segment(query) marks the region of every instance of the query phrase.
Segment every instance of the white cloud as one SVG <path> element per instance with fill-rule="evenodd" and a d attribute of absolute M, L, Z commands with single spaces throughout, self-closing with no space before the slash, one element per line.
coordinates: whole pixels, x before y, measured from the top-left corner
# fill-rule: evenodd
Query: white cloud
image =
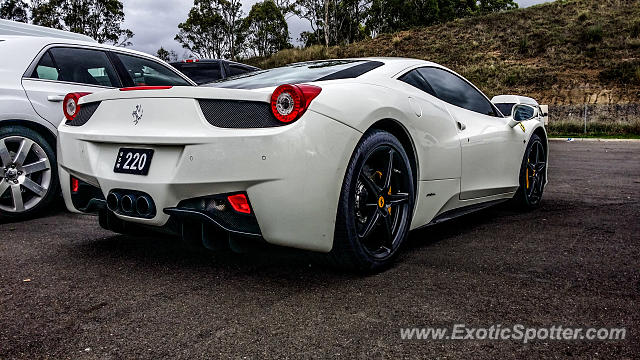
<path fill-rule="evenodd" d="M 554 1 L 552 0 L 517 0 L 516 2 L 518 3 L 520 7 L 526 7 L 542 3 L 547 2 Z"/>

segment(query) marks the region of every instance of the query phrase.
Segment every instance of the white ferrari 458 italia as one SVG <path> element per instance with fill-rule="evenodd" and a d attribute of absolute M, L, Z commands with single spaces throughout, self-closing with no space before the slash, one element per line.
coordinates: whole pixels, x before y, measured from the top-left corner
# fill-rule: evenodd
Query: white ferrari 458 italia
<path fill-rule="evenodd" d="M 58 149 L 59 171 L 66 205 L 75 212 L 98 212 L 102 227 L 126 234 L 150 227 L 180 234 L 185 240 L 212 248 L 225 245 L 238 250 L 255 241 L 323 253 L 334 265 L 367 271 L 377 270 L 391 263 L 410 231 L 511 199 L 525 210 L 539 205 L 547 179 L 548 141 L 538 108 L 522 104 L 514 106 L 512 113 L 505 116 L 474 85 L 446 67 L 422 60 L 391 58 L 367 58 L 307 62 L 240 75 L 198 87 L 142 87 L 117 89 L 91 94 L 69 93 L 63 104 L 66 121 L 59 126 Z"/>

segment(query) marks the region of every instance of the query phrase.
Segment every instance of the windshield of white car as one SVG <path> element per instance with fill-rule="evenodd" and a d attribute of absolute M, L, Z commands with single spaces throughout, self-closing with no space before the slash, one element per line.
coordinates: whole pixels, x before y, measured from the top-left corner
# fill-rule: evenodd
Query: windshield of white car
<path fill-rule="evenodd" d="M 224 88 L 245 89 L 254 89 L 277 86 L 284 84 L 292 84 L 313 82 L 318 81 L 354 78 L 385 64 L 378 61 L 356 60 L 325 60 L 292 64 L 284 67 L 277 68 L 252 72 L 234 76 L 201 86 Z"/>

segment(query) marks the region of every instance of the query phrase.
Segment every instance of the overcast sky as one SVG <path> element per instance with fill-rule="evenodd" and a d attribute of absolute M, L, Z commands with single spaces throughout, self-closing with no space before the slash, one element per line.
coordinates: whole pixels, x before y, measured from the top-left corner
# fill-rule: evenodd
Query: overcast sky
<path fill-rule="evenodd" d="M 133 44 L 131 48 L 153 54 L 162 46 L 166 49 L 176 51 L 181 58 L 186 54 L 185 50 L 173 39 L 177 32 L 177 25 L 186 20 L 189 11 L 193 4 L 193 0 L 122 0 L 124 5 L 125 19 L 123 27 L 131 30 L 136 34 L 132 40 Z M 292 43 L 296 44 L 300 33 L 310 29 L 307 21 L 294 17 L 287 20 Z M 524 7 L 553 0 L 516 0 L 520 7 Z M 258 0 L 242 0 L 244 15 L 248 13 L 251 7 Z"/>

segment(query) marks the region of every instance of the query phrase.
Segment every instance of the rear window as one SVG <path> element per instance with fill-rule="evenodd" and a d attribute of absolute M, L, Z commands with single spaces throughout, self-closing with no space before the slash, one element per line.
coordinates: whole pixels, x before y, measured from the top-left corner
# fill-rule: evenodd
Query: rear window
<path fill-rule="evenodd" d="M 43 55 L 30 77 L 48 80 L 54 80 L 109 87 L 116 87 L 120 86 L 120 82 L 115 70 L 112 65 L 105 52 L 98 50 L 70 47 L 58 47 L 52 48 Z"/>
<path fill-rule="evenodd" d="M 292 84 L 328 80 L 355 78 L 382 65 L 382 62 L 361 60 L 327 60 L 323 61 L 318 61 L 292 64 L 284 67 L 258 71 L 243 74 L 205 85 L 211 87 L 243 89 L 253 89 L 277 86 L 283 84 Z"/>
<path fill-rule="evenodd" d="M 234 65 L 236 64 L 229 64 L 228 69 L 229 67 L 229 72 L 228 76 L 234 76 L 238 75 L 255 70 L 244 66 Z"/>
<path fill-rule="evenodd" d="M 54 63 L 53 62 L 49 52 L 47 51 L 42 57 L 33 73 L 30 77 L 35 78 L 49 80 L 59 80 L 59 73 Z"/>
<path fill-rule="evenodd" d="M 135 86 L 143 86 L 147 85 L 152 86 L 192 86 L 190 84 L 173 71 L 161 64 L 144 58 L 117 53 L 116 54 L 133 80 Z"/>
<path fill-rule="evenodd" d="M 199 85 L 202 84 L 207 83 L 218 80 L 222 77 L 220 68 L 220 64 L 216 62 L 210 63 L 176 63 L 172 64 L 173 66 Z"/>

